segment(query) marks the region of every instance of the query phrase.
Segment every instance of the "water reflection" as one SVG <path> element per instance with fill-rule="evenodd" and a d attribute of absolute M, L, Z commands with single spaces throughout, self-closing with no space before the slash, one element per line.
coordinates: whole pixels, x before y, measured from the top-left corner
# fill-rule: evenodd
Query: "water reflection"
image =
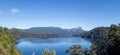
<path fill-rule="evenodd" d="M 73 45 L 77 44 L 82 46 L 83 51 L 84 50 L 87 49 L 85 48 L 90 49 L 91 44 L 89 40 L 88 39 L 78 38 L 49 38 L 45 39 L 37 38 L 22 38 L 17 41 L 20 42 L 16 45 L 19 50 L 24 54 L 22 55 L 31 55 L 34 51 L 36 54 L 34 55 L 41 55 L 42 54 L 42 50 L 43 51 L 47 48 L 52 49 L 50 50 L 55 50 L 57 54 L 58 55 L 69 55 L 65 53 L 67 52 L 64 52 L 70 47 Z"/>

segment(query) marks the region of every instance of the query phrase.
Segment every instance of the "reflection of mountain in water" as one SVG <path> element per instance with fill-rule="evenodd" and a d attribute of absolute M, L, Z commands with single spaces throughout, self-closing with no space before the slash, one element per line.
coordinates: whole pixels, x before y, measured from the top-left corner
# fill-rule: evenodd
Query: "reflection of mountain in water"
<path fill-rule="evenodd" d="M 42 53 L 46 48 L 51 49 L 56 51 L 57 55 L 67 55 L 65 51 L 72 46 L 78 44 L 76 45 L 81 45 L 83 50 L 87 49 L 85 48 L 90 49 L 91 44 L 89 40 L 81 38 L 74 38 L 76 37 L 72 38 L 73 37 L 69 38 L 49 38 L 45 39 L 35 38 L 22 38 L 18 40 L 18 44 L 16 45 L 17 49 L 21 51 L 23 54 L 24 55 L 31 55 L 34 51 L 36 54 L 37 55 L 41 55 Z"/>
<path fill-rule="evenodd" d="M 80 42 L 78 43 L 85 42 L 89 42 L 89 40 L 87 39 L 80 38 L 76 38 L 72 37 L 74 38 L 48 38 L 44 39 L 38 38 L 22 38 L 17 41 L 19 42 L 24 41 L 34 43 L 58 43 L 63 42 L 72 43 L 76 43 Z M 74 39 L 75 39 L 75 40 L 74 41 Z"/>

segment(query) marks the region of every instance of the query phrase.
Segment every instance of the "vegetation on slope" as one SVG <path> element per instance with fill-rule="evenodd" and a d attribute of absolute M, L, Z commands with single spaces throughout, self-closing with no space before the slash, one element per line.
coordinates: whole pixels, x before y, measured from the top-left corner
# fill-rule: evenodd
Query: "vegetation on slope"
<path fill-rule="evenodd" d="M 15 44 L 16 44 L 15 40 L 11 35 L 7 28 L 1 27 L 0 28 L 0 55 L 21 55 L 21 53 L 15 48 Z"/>
<path fill-rule="evenodd" d="M 110 29 L 110 27 L 99 27 L 95 28 L 89 31 L 82 34 L 80 35 L 85 38 L 90 38 L 91 40 L 91 42 L 97 42 L 95 43 L 99 45 L 99 43 L 100 45 L 104 37 L 107 37 Z"/>
<path fill-rule="evenodd" d="M 119 53 L 120 49 L 120 24 L 118 25 L 112 24 L 114 25 L 110 25 L 112 26 L 106 28 L 104 27 L 105 28 L 98 30 L 100 29 L 93 29 L 93 30 L 88 32 L 84 34 L 84 37 L 87 37 L 91 39 L 92 42 L 93 40 L 95 41 L 93 42 L 92 43 L 91 49 L 92 47 L 92 50 L 88 52 L 91 52 L 91 55 L 120 55 L 120 51 Z"/>
<path fill-rule="evenodd" d="M 54 37 L 58 37 L 58 35 L 56 34 L 39 34 L 35 33 L 37 34 L 28 32 L 21 31 L 18 29 L 11 29 L 9 30 L 11 33 L 13 37 L 14 35 L 14 38 L 49 38 L 50 36 L 50 38 Z"/>
<path fill-rule="evenodd" d="M 108 37 L 105 37 L 103 40 L 101 46 L 100 44 L 100 48 L 96 48 L 98 49 L 98 54 L 105 55 L 120 55 L 120 25 L 117 25 L 113 24 L 112 26 L 111 24 L 110 30 L 108 34 Z"/>

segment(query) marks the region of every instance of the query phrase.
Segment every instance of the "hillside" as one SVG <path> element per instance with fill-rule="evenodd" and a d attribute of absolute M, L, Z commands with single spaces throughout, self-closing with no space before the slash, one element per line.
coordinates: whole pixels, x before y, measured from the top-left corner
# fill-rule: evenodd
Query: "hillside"
<path fill-rule="evenodd" d="M 86 38 L 90 38 L 91 42 L 92 40 L 92 44 L 91 49 L 93 50 L 90 51 L 92 55 L 120 55 L 120 51 L 119 53 L 120 49 L 120 24 L 118 25 L 113 24 L 109 27 L 99 27 L 91 30 L 83 34 L 82 33 L 82 37 Z"/>
<path fill-rule="evenodd" d="M 13 28 L 15 29 L 10 29 L 11 33 L 16 36 L 17 35 L 23 37 L 70 37 L 74 34 L 79 34 L 84 32 L 84 30 L 83 29 L 79 27 L 79 28 L 65 29 L 64 29 L 57 27 L 31 27 L 33 28 L 25 29 L 19 29 Z"/>
<path fill-rule="evenodd" d="M 92 42 L 97 42 L 97 44 L 100 44 L 103 38 L 108 36 L 108 33 L 110 29 L 110 27 L 97 27 L 87 32 L 85 32 L 82 34 L 80 35 L 85 38 L 90 38 Z"/>

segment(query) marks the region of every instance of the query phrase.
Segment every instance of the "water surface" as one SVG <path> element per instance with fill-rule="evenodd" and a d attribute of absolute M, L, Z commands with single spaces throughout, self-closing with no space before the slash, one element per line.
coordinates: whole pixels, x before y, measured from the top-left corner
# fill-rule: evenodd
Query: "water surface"
<path fill-rule="evenodd" d="M 47 48 L 51 50 L 55 50 L 57 54 L 58 55 L 68 55 L 65 51 L 70 47 L 76 44 L 81 45 L 83 50 L 87 49 L 85 48 L 90 49 L 91 44 L 89 40 L 81 38 L 77 38 L 73 37 L 75 38 L 72 37 L 70 38 L 49 38 L 45 39 L 37 38 L 22 38 L 16 41 L 18 41 L 18 44 L 16 45 L 17 49 L 21 51 L 23 55 L 32 55 L 33 51 L 35 54 L 36 55 L 42 55 L 42 52 Z"/>

